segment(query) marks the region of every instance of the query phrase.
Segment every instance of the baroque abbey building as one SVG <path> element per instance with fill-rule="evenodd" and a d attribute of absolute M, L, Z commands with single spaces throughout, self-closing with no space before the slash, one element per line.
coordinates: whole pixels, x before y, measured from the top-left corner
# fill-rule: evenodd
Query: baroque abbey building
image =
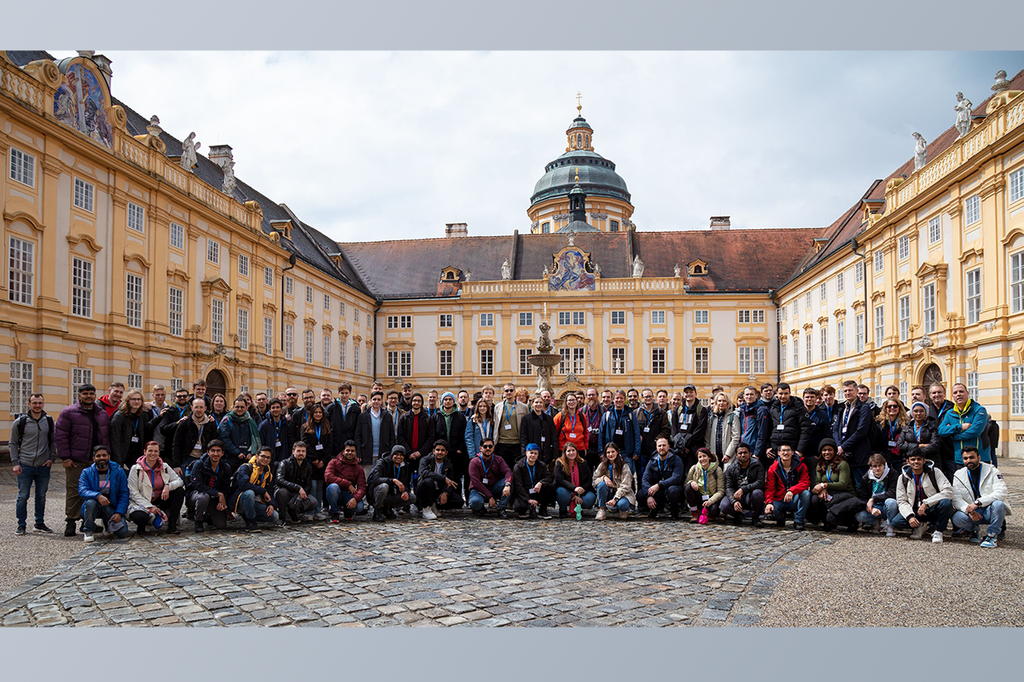
<path fill-rule="evenodd" d="M 158 382 L 169 389 L 205 378 L 212 393 L 280 392 L 288 385 L 335 388 L 344 380 L 364 392 L 375 378 L 388 386 L 410 382 L 419 390 L 536 383 L 529 361 L 545 321 L 560 359 L 552 380 L 559 392 L 588 387 L 649 386 L 676 390 L 692 382 L 705 398 L 715 383 L 734 394 L 745 385 L 785 380 L 798 389 L 853 378 L 869 385 L 876 396 L 892 383 L 906 396 L 915 383 L 963 381 L 1002 427 L 1003 454 L 1024 455 L 1024 96 L 1024 72 L 992 85 L 993 93 L 950 128 L 886 178 L 869 183 L 843 215 L 823 228 L 733 229 L 726 216 L 712 217 L 709 226 L 674 225 L 671 231 L 647 231 L 634 224 L 631 196 L 614 163 L 596 152 L 595 130 L 579 112 L 565 132 L 565 145 L 534 186 L 523 230 L 507 236 L 469 236 L 466 224 L 452 223 L 435 239 L 336 243 L 290 210 L 234 176 L 231 147 L 222 144 L 197 155 L 192 134 L 180 140 L 111 95 L 111 62 L 88 51 L 58 62 L 45 52 L 0 51 L 0 147 L 7 161 L 0 183 L 3 200 L 3 270 L 0 282 L 0 416 L 25 412 L 29 393 L 42 392 L 51 406 L 69 403 L 78 385 L 119 380 L 145 391 Z"/>

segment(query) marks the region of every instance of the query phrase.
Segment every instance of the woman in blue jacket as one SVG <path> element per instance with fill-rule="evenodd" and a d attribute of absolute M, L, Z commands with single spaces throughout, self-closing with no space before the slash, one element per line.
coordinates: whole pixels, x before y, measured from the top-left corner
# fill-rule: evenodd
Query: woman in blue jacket
<path fill-rule="evenodd" d="M 472 415 L 468 418 L 465 433 L 466 452 L 470 461 L 480 453 L 480 443 L 483 438 L 494 438 L 493 421 L 491 417 L 491 406 L 487 401 L 481 398 L 475 404 Z"/>

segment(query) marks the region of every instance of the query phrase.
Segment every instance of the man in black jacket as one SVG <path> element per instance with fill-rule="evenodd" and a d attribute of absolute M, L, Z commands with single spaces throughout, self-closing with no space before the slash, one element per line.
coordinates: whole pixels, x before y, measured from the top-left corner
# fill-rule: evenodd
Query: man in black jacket
<path fill-rule="evenodd" d="M 765 505 L 764 493 L 766 473 L 760 461 L 751 457 L 750 446 L 741 442 L 736 448 L 734 461 L 728 465 L 724 473 L 726 494 L 720 505 L 720 512 L 723 517 L 732 516 L 736 525 L 741 525 L 745 509 L 752 511 L 752 522 L 755 527 L 764 527 L 761 518 Z"/>
<path fill-rule="evenodd" d="M 674 441 L 674 450 L 682 460 L 685 467 L 689 468 L 697 462 L 696 453 L 698 449 L 706 445 L 705 441 L 708 421 L 708 410 L 698 401 L 696 386 L 689 384 L 683 388 L 684 401 L 677 411 L 677 421 L 680 426 Z"/>
<path fill-rule="evenodd" d="M 276 488 L 276 483 L 272 468 L 272 449 L 263 445 L 253 458 L 239 466 L 235 478 L 236 487 L 231 506 L 234 513 L 242 515 L 245 521 L 245 532 L 259 532 L 257 522 L 267 522 L 277 525 L 281 519 L 273 504 Z"/>
<path fill-rule="evenodd" d="M 361 463 L 365 465 L 372 464 L 377 458 L 388 453 L 394 444 L 393 437 L 394 429 L 390 414 L 383 407 L 383 393 L 378 391 L 372 393 L 369 404 L 369 408 L 359 414 L 355 440 Z M 356 405 L 351 409 L 357 409 Z"/>
<path fill-rule="evenodd" d="M 278 463 L 276 468 L 277 474 L 277 488 L 274 497 L 279 514 L 288 516 L 292 523 L 299 523 L 307 515 L 311 515 L 317 507 L 317 501 L 311 494 L 312 487 L 313 467 L 307 459 L 307 447 L 305 442 L 300 440 L 293 444 L 291 456 Z"/>
<path fill-rule="evenodd" d="M 165 405 L 151 423 L 155 440 L 160 444 L 161 457 L 166 462 L 173 462 L 173 453 L 174 431 L 179 421 L 191 413 L 191 405 L 188 399 L 188 393 L 183 387 L 174 392 L 174 405 Z"/>
<path fill-rule="evenodd" d="M 310 414 L 313 407 L 316 403 L 315 393 L 309 388 L 302 391 L 301 396 L 303 405 L 293 410 L 289 415 L 290 422 L 295 433 L 301 433 L 304 425 Z"/>
<path fill-rule="evenodd" d="M 468 458 L 466 452 L 465 436 L 466 430 L 466 417 L 458 410 L 454 394 L 445 391 L 441 399 L 441 406 L 432 417 L 434 438 L 447 441 L 451 447 L 448 457 L 452 462 L 457 480 L 461 482 L 464 497 L 468 498 L 469 483 L 468 474 Z"/>
<path fill-rule="evenodd" d="M 259 425 L 258 430 L 261 442 L 271 447 L 273 451 L 273 462 L 278 464 L 288 458 L 292 450 L 292 444 L 297 440 L 301 440 L 288 421 L 282 414 L 283 405 L 279 399 L 275 398 L 269 401 L 269 407 L 267 417 Z M 330 453 L 329 457 L 335 454 Z"/>
<path fill-rule="evenodd" d="M 653 458 L 657 449 L 657 440 L 662 437 L 669 438 L 671 432 L 668 420 L 664 412 L 655 403 L 653 390 L 646 388 L 641 393 L 642 404 L 635 412 L 641 437 L 641 471 L 646 471 L 647 462 Z"/>
<path fill-rule="evenodd" d="M 192 403 L 192 407 L 181 420 L 175 423 L 173 429 L 168 429 L 164 432 L 173 435 L 170 464 L 180 476 L 185 476 L 185 470 L 194 462 L 200 458 L 206 453 L 210 443 L 218 438 L 218 430 L 216 422 L 207 414 L 205 402 L 200 398 L 195 398 Z"/>
<path fill-rule="evenodd" d="M 347 383 L 341 383 L 338 388 L 338 396 L 327 409 L 327 413 L 331 426 L 331 431 L 333 436 L 334 448 L 338 452 L 330 454 L 333 456 L 340 452 L 344 443 L 349 440 L 356 440 L 356 433 L 360 411 L 358 404 L 350 398 L 352 386 Z"/>
<path fill-rule="evenodd" d="M 435 520 L 439 514 L 439 510 L 460 509 L 464 503 L 451 461 L 447 457 L 450 448 L 448 443 L 442 439 L 434 442 L 432 456 L 423 457 L 419 465 L 418 482 L 415 492 L 424 520 Z"/>
<path fill-rule="evenodd" d="M 521 421 L 519 427 L 519 434 L 522 451 L 525 456 L 527 445 L 533 443 L 539 445 L 539 454 L 541 462 L 546 466 L 553 460 L 558 447 L 557 442 L 557 435 L 552 418 L 544 412 L 544 402 L 542 397 L 536 396 L 532 402 L 532 409 Z"/>
<path fill-rule="evenodd" d="M 206 454 L 193 466 L 189 480 L 189 499 L 195 511 L 195 533 L 204 533 L 204 522 L 207 517 L 217 529 L 225 529 L 227 523 L 228 497 L 231 491 L 232 481 L 232 472 L 230 466 L 222 460 L 224 454 L 223 443 L 217 438 L 208 443 Z"/>
<path fill-rule="evenodd" d="M 552 503 L 555 497 L 552 476 L 547 467 L 540 459 L 540 447 L 534 443 L 528 443 L 525 456 L 517 461 L 512 472 L 512 488 L 511 495 L 514 508 L 521 519 L 528 514 L 530 519 L 550 519 L 547 506 Z"/>
<path fill-rule="evenodd" d="M 769 446 L 766 452 L 766 460 L 761 462 L 766 470 L 777 456 L 778 447 L 784 443 L 790 445 L 794 450 L 797 457 L 801 459 L 807 450 L 811 427 L 808 415 L 804 407 L 792 400 L 789 383 L 779 383 L 776 392 L 777 399 L 768 410 L 769 418 L 765 423 L 769 431 L 762 435 L 768 439 Z"/>
<path fill-rule="evenodd" d="M 423 396 L 417 393 L 411 396 L 411 408 L 400 417 L 397 430 L 398 434 L 396 442 L 406 449 L 411 464 L 418 466 L 420 459 L 429 455 L 434 441 L 433 423 L 423 408 Z M 382 448 L 382 453 L 386 452 Z"/>
<path fill-rule="evenodd" d="M 646 466 L 637 495 L 641 505 L 647 505 L 649 518 L 654 519 L 667 504 L 672 519 L 679 519 L 679 506 L 683 498 L 683 488 L 685 473 L 681 459 L 670 450 L 668 436 L 660 436 L 656 442 L 656 454 Z"/>
<path fill-rule="evenodd" d="M 373 504 L 373 521 L 382 521 L 396 518 L 395 508 L 408 506 L 416 503 L 416 496 L 412 489 L 412 466 L 406 462 L 404 446 L 394 445 L 389 456 L 379 458 L 374 465 L 367 482 L 368 494 Z"/>

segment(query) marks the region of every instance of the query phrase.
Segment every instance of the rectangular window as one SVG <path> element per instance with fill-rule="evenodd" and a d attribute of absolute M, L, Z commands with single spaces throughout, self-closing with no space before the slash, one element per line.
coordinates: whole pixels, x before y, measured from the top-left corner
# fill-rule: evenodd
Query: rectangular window
<path fill-rule="evenodd" d="M 322 361 L 324 367 L 330 367 L 331 361 L 331 338 L 329 333 L 325 331 L 323 337 L 323 354 Z"/>
<path fill-rule="evenodd" d="M 1015 416 L 1024 415 L 1024 365 L 1011 367 L 1011 414 Z"/>
<path fill-rule="evenodd" d="M 709 310 L 695 310 L 694 313 L 694 324 L 708 324 L 709 316 Z"/>
<path fill-rule="evenodd" d="M 822 282 L 819 288 L 819 299 L 822 303 L 827 302 L 827 283 Z"/>
<path fill-rule="evenodd" d="M 93 281 L 93 262 L 77 257 L 72 257 L 72 315 L 84 317 L 91 317 L 92 309 Z"/>
<path fill-rule="evenodd" d="M 453 351 L 450 349 L 444 349 L 439 351 L 439 376 L 447 376 L 449 377 L 453 375 Z"/>
<path fill-rule="evenodd" d="M 183 317 L 184 303 L 184 290 L 176 287 L 168 287 L 168 316 L 169 331 L 171 335 L 180 337 L 183 336 L 184 321 Z"/>
<path fill-rule="evenodd" d="M 964 207 L 964 217 L 965 225 L 971 225 L 981 220 L 980 211 L 980 198 L 977 194 L 966 199 Z"/>
<path fill-rule="evenodd" d="M 71 371 L 71 389 L 72 403 L 78 399 L 78 390 L 80 386 L 92 383 L 92 369 L 74 367 Z"/>
<path fill-rule="evenodd" d="M 533 326 L 533 312 L 519 312 L 519 326 L 529 328 Z"/>
<path fill-rule="evenodd" d="M 11 236 L 9 240 L 9 281 L 8 288 L 10 301 L 23 304 L 31 304 L 33 300 L 34 272 L 34 243 Z"/>
<path fill-rule="evenodd" d="M 884 252 L 880 249 L 874 252 L 874 271 L 877 273 L 882 272 L 884 268 Z"/>
<path fill-rule="evenodd" d="M 695 347 L 695 374 L 709 374 L 709 357 L 710 349 L 707 347 Z M 665 349 L 661 349 L 663 354 Z"/>
<path fill-rule="evenodd" d="M 753 323 L 765 323 L 765 310 L 753 310 L 751 319 Z"/>
<path fill-rule="evenodd" d="M 898 259 L 903 260 L 909 258 L 910 253 L 909 236 L 900 236 L 898 240 Z"/>
<path fill-rule="evenodd" d="M 805 335 L 806 363 L 808 366 L 813 363 L 812 352 L 813 347 L 812 342 L 811 333 L 807 332 Z"/>
<path fill-rule="evenodd" d="M 237 331 L 239 347 L 242 350 L 248 350 L 249 313 L 248 309 L 242 308 L 238 308 L 237 313 Z"/>
<path fill-rule="evenodd" d="M 1009 174 L 1009 202 L 1013 203 L 1024 197 L 1024 167 Z"/>
<path fill-rule="evenodd" d="M 360 313 L 358 309 L 354 309 L 353 311 L 354 315 L 354 326 L 358 326 L 359 325 L 360 317 Z"/>
<path fill-rule="evenodd" d="M 572 313 L 572 324 L 578 326 L 584 326 L 586 323 L 586 313 L 582 311 L 576 311 Z"/>
<path fill-rule="evenodd" d="M 453 314 L 439 314 L 439 328 L 453 328 Z"/>
<path fill-rule="evenodd" d="M 651 349 L 651 368 L 652 374 L 666 374 L 666 349 L 663 347 L 656 347 Z M 699 358 L 700 350 L 707 351 L 705 347 L 704 349 L 697 349 Z"/>
<path fill-rule="evenodd" d="M 928 225 L 929 245 L 935 244 L 941 241 L 942 234 L 941 227 L 941 220 L 938 216 L 930 219 Z"/>
<path fill-rule="evenodd" d="M 264 287 L 273 287 L 274 283 L 274 269 L 270 266 L 264 266 Z"/>
<path fill-rule="evenodd" d="M 625 311 L 611 311 L 611 325 L 625 325 Z"/>
<path fill-rule="evenodd" d="M 387 376 L 392 377 L 399 377 L 399 351 L 388 351 L 386 358 L 386 366 Z"/>
<path fill-rule="evenodd" d="M 483 376 L 492 376 L 494 373 L 494 349 L 486 348 L 484 349 L 480 349 L 480 374 Z"/>
<path fill-rule="evenodd" d="M 34 175 L 35 157 L 23 152 L 17 148 L 11 147 L 10 154 L 10 178 L 22 184 L 32 187 L 34 187 Z"/>
<path fill-rule="evenodd" d="M 561 375 L 566 375 L 570 372 L 571 358 L 571 348 L 560 348 L 559 350 L 560 360 L 558 372 Z"/>
<path fill-rule="evenodd" d="M 855 283 L 858 284 L 863 282 L 864 278 L 864 265 L 863 261 L 860 261 L 855 264 Z"/>
<path fill-rule="evenodd" d="M 541 232 L 547 234 L 545 233 L 550 233 L 550 222 L 544 222 L 541 227 Z"/>
<path fill-rule="evenodd" d="M 263 321 L 263 341 L 264 353 L 269 354 L 273 354 L 274 342 L 274 321 L 272 317 L 268 316 L 264 316 Z"/>
<path fill-rule="evenodd" d="M 292 277 L 286 276 L 285 279 L 285 292 L 287 296 L 292 296 L 294 292 L 294 281 Z"/>
<path fill-rule="evenodd" d="M 238 274 L 243 277 L 249 277 L 250 261 L 249 256 L 242 254 L 238 254 Z"/>
<path fill-rule="evenodd" d="M 899 336 L 900 342 L 906 341 L 909 337 L 910 330 L 911 306 L 910 295 L 900 297 L 898 304 L 899 308 Z"/>
<path fill-rule="evenodd" d="M 966 379 L 965 383 L 967 388 L 970 400 L 978 401 L 978 372 L 974 371 L 966 373 Z"/>
<path fill-rule="evenodd" d="M 82 209 L 89 212 L 94 212 L 94 185 L 81 179 L 76 177 L 74 180 L 74 197 L 73 202 L 75 207 Z"/>
<path fill-rule="evenodd" d="M 310 286 L 306 286 L 306 304 L 313 304 L 313 288 Z"/>
<path fill-rule="evenodd" d="M 294 355 L 294 327 L 292 323 L 287 323 L 284 328 L 284 349 L 285 357 L 291 359 Z"/>
<path fill-rule="evenodd" d="M 927 334 L 936 332 L 936 309 L 935 284 L 931 283 L 922 288 L 922 311 L 923 331 Z"/>
<path fill-rule="evenodd" d="M 977 268 L 966 272 L 966 318 L 968 324 L 975 324 L 979 322 L 982 303 L 981 274 L 981 268 Z"/>
<path fill-rule="evenodd" d="M 626 370 L 626 356 L 625 358 L 626 349 L 621 347 L 613 347 L 611 350 L 611 374 L 625 374 Z"/>
<path fill-rule="evenodd" d="M 570 324 L 570 312 L 558 312 L 558 324 L 561 326 L 566 326 Z"/>
<path fill-rule="evenodd" d="M 33 365 L 26 362 L 10 361 L 10 383 L 9 387 L 10 399 L 10 414 L 27 414 L 29 406 L 29 398 L 33 391 Z"/>
<path fill-rule="evenodd" d="M 223 344 L 224 336 L 224 325 L 225 305 L 223 300 L 217 299 L 211 300 L 211 342 L 217 344 Z"/>
<path fill-rule="evenodd" d="M 780 372 L 784 372 L 787 371 L 787 346 L 784 341 L 780 346 Z"/>
<path fill-rule="evenodd" d="M 386 317 L 386 329 L 398 329 L 398 316 L 394 315 L 390 315 Z"/>
<path fill-rule="evenodd" d="M 558 350 L 560 355 L 559 374 L 565 375 L 572 374 L 580 375 L 584 373 L 585 359 L 585 349 L 581 348 L 562 348 Z"/>
<path fill-rule="evenodd" d="M 386 318 L 387 329 L 410 329 L 412 326 L 412 315 L 391 315 Z"/>
<path fill-rule="evenodd" d="M 610 230 L 611 232 L 615 232 L 619 231 L 619 221 L 614 220 L 610 220 Z"/>
<path fill-rule="evenodd" d="M 342 371 L 346 369 L 346 346 L 345 339 L 341 338 L 339 345 L 339 367 Z"/>
<path fill-rule="evenodd" d="M 845 320 L 837 320 L 837 357 L 845 357 Z"/>
<path fill-rule="evenodd" d="M 144 383 L 144 378 L 142 374 L 138 373 L 129 373 L 127 381 L 127 390 L 131 391 L 135 390 L 142 391 Z"/>
<path fill-rule="evenodd" d="M 126 284 L 126 314 L 127 324 L 132 327 L 141 328 L 143 325 L 143 277 L 128 273 Z"/>
<path fill-rule="evenodd" d="M 494 313 L 481 313 L 479 317 L 479 327 L 494 327 Z"/>
<path fill-rule="evenodd" d="M 305 354 L 304 358 L 306 363 L 312 363 L 314 355 L 313 349 L 314 347 L 314 337 L 313 330 L 309 329 L 305 329 Z"/>
<path fill-rule="evenodd" d="M 360 350 L 358 344 L 354 342 L 353 347 L 353 372 L 359 373 L 360 355 Z"/>
<path fill-rule="evenodd" d="M 858 313 L 855 318 L 855 348 L 857 353 L 863 352 L 866 343 L 865 336 L 865 318 L 863 313 Z"/>
<path fill-rule="evenodd" d="M 837 295 L 843 294 L 845 290 L 845 275 L 842 271 L 836 275 L 836 283 Z"/>
<path fill-rule="evenodd" d="M 792 367 L 795 371 L 799 366 L 799 337 L 794 336 L 792 340 Z"/>
<path fill-rule="evenodd" d="M 531 353 L 531 350 L 527 348 L 519 348 L 519 375 L 530 375 L 534 373 L 532 365 L 528 362 L 528 357 Z"/>
<path fill-rule="evenodd" d="M 651 312 L 651 324 L 662 325 L 666 324 L 666 314 L 664 310 L 655 310 Z"/>
<path fill-rule="evenodd" d="M 810 312 L 812 308 L 812 292 L 808 291 L 805 295 L 805 311 Z"/>
<path fill-rule="evenodd" d="M 756 375 L 762 375 L 766 373 L 766 349 L 763 347 L 755 347 L 753 350 L 753 373 Z"/>
<path fill-rule="evenodd" d="M 799 314 L 799 299 L 794 299 L 792 306 L 792 312 L 793 322 L 797 322 Z"/>
<path fill-rule="evenodd" d="M 822 325 L 819 330 L 820 336 L 820 360 L 823 362 L 828 360 L 828 329 L 827 325 Z"/>
<path fill-rule="evenodd" d="M 331 298 L 330 294 L 326 293 L 325 292 L 323 300 L 323 307 L 324 311 L 330 311 L 331 307 Z"/>
<path fill-rule="evenodd" d="M 575 375 L 580 376 L 585 374 L 585 369 L 586 361 L 584 348 L 572 348 L 572 370 Z"/>
<path fill-rule="evenodd" d="M 885 334 L 884 321 L 884 306 L 880 305 L 874 308 L 874 324 L 875 344 L 876 350 L 883 346 Z"/>
<path fill-rule="evenodd" d="M 184 249 L 184 227 L 177 223 L 171 221 L 169 230 L 170 244 L 171 248 Z"/>
<path fill-rule="evenodd" d="M 1014 313 L 1024 311 L 1024 251 L 1013 253 L 1010 257 L 1010 291 L 1011 311 Z"/>
<path fill-rule="evenodd" d="M 752 365 L 751 356 L 751 349 L 747 347 L 740 347 L 738 350 L 738 373 L 742 375 L 747 375 L 751 374 Z"/>
<path fill-rule="evenodd" d="M 171 378 L 171 393 L 177 392 L 177 391 L 182 389 L 184 385 L 184 380 L 181 378 Z"/>
<path fill-rule="evenodd" d="M 346 315 L 346 306 L 344 301 L 339 301 L 339 314 L 343 322 Z"/>
<path fill-rule="evenodd" d="M 210 263 L 219 264 L 220 260 L 220 247 L 219 243 L 211 239 L 208 240 L 207 259 Z"/>
<path fill-rule="evenodd" d="M 738 320 L 737 320 L 739 324 L 749 324 L 751 320 L 751 310 L 739 310 L 738 313 Z"/>
<path fill-rule="evenodd" d="M 127 202 L 127 226 L 128 228 L 141 233 L 145 233 L 145 211 L 143 206 L 131 202 Z"/>

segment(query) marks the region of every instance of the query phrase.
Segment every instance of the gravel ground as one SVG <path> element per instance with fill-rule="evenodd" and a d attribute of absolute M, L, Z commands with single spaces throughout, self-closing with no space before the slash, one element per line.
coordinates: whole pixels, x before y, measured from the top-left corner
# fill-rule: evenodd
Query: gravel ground
<path fill-rule="evenodd" d="M 911 626 L 923 627 L 1024 626 L 1024 532 L 1019 518 L 1024 512 L 1024 465 L 1004 461 L 1001 469 L 1010 490 L 1010 500 L 1016 514 L 1008 517 L 1007 535 L 997 548 L 984 550 L 964 540 L 950 540 L 949 534 L 940 546 L 928 540 L 912 541 L 904 533 L 890 539 L 861 532 L 850 536 L 840 532 L 831 535 L 837 541 L 804 560 L 782 576 L 763 612 L 759 625 L 782 627 L 878 627 Z"/>
<path fill-rule="evenodd" d="M 65 481 L 63 468 L 55 465 L 52 471 L 46 506 L 45 523 L 55 531 L 51 534 L 33 532 L 34 516 L 34 503 L 31 495 L 28 504 L 28 535 L 15 537 L 16 526 L 15 506 L 17 495 L 17 481 L 11 470 L 9 456 L 2 454 L 5 461 L 0 471 L 0 536 L 2 543 L 0 554 L 0 594 L 36 575 L 45 572 L 54 565 L 72 556 L 85 547 L 81 533 L 74 538 L 64 538 L 64 496 Z"/>

